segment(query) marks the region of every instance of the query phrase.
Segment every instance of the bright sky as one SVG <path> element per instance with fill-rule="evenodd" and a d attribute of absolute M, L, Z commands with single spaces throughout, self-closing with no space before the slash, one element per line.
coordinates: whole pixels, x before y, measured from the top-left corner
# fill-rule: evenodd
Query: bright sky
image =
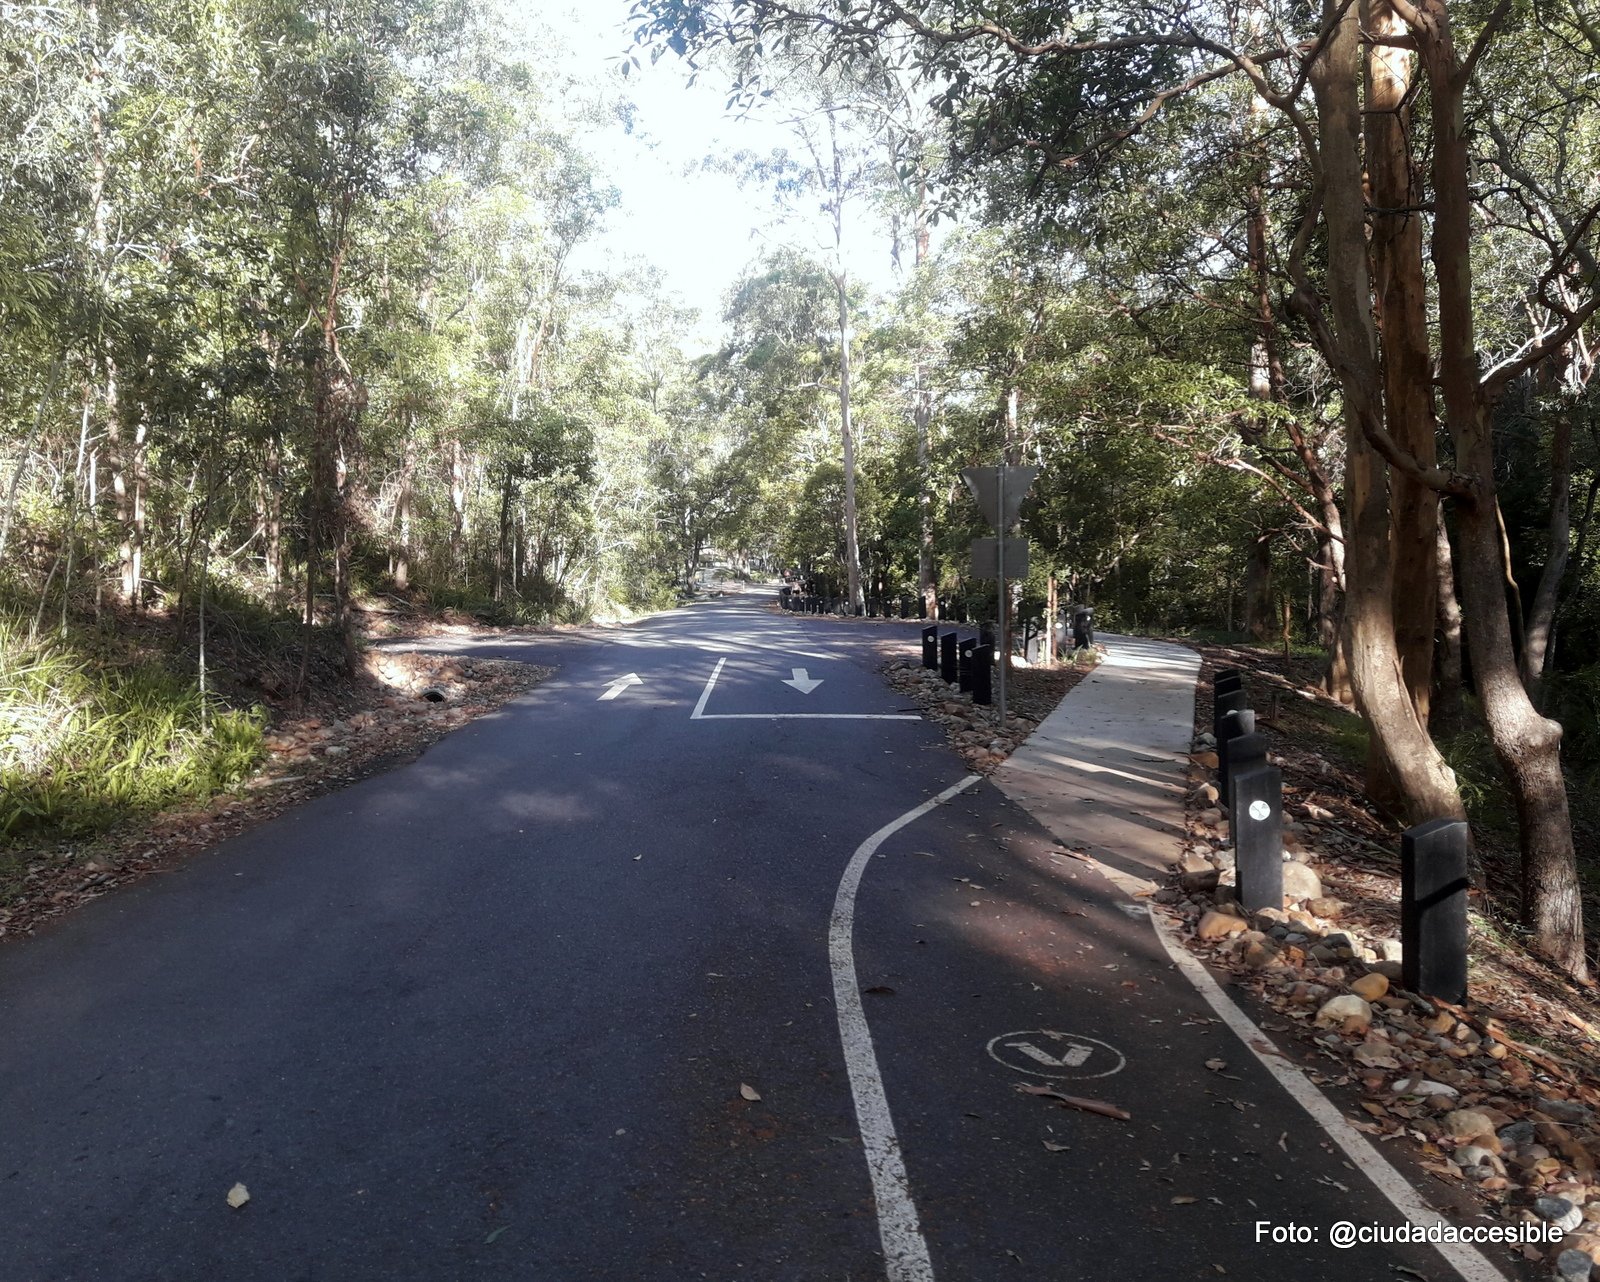
<path fill-rule="evenodd" d="M 642 69 L 615 83 L 638 105 L 631 135 L 619 122 L 585 141 L 621 195 L 621 207 L 610 214 L 605 232 L 582 250 L 578 266 L 613 267 L 633 256 L 645 259 L 660 270 L 669 288 L 702 314 L 695 337 L 709 347 L 718 340 L 722 297 L 746 265 L 764 249 L 760 230 L 781 238 L 771 227 L 776 208 L 769 192 L 754 185 L 742 191 L 732 177 L 702 169 L 705 157 L 794 145 L 786 129 L 759 116 L 742 120 L 725 114 L 726 83 L 718 72 L 707 72 L 693 87 L 687 85 L 688 66 L 668 51 L 654 66 L 641 54 Z M 631 42 L 627 17 L 633 0 L 591 0 L 579 10 L 565 0 L 524 0 L 524 9 L 561 34 L 572 51 L 574 74 L 597 80 L 609 74 Z M 858 221 L 847 262 L 853 275 L 885 290 L 893 281 L 888 234 Z"/>

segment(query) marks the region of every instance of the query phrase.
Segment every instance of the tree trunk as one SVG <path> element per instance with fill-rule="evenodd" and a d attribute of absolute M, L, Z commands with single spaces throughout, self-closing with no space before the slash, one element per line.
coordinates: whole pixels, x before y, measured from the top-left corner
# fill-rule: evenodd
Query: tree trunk
<path fill-rule="evenodd" d="M 918 546 L 918 585 L 927 620 L 938 619 L 938 603 L 934 564 L 933 495 L 931 455 L 932 398 L 926 362 L 919 360 L 915 372 L 913 415 L 916 437 L 918 480 L 919 541 Z M 924 269 L 930 246 L 930 232 L 927 220 L 927 181 L 921 180 L 919 186 L 914 231 L 915 265 L 919 273 Z"/>
<path fill-rule="evenodd" d="M 1464 83 L 1458 76 L 1446 0 L 1419 0 L 1421 20 L 1413 30 L 1431 93 L 1434 205 L 1433 258 L 1438 285 L 1439 379 L 1458 469 L 1468 477 L 1472 492 L 1457 511 L 1459 576 L 1475 683 L 1494 748 L 1513 792 L 1519 814 L 1522 861 L 1522 919 L 1537 949 L 1577 980 L 1587 979 L 1582 903 L 1565 782 L 1560 763 L 1561 726 L 1539 714 L 1528 695 L 1516 663 L 1503 577 L 1502 544 L 1494 468 L 1494 443 L 1476 346 L 1471 263 L 1472 197 L 1462 103 Z"/>
<path fill-rule="evenodd" d="M 466 475 L 460 439 L 451 439 L 450 444 L 450 493 L 452 520 L 449 546 L 452 568 L 458 573 L 464 572 L 465 539 L 467 526 L 466 513 Z"/>
<path fill-rule="evenodd" d="M 1572 414 L 1564 410 L 1557 416 L 1551 444 L 1551 489 L 1546 558 L 1528 616 L 1521 659 L 1522 681 L 1536 707 L 1542 704 L 1542 684 L 1547 665 L 1561 585 L 1569 562 L 1571 532 L 1570 511 Z"/>
<path fill-rule="evenodd" d="M 1393 569 L 1387 468 L 1368 440 L 1368 425 L 1381 425 L 1376 332 L 1373 322 L 1367 260 L 1365 207 L 1360 156 L 1360 35 L 1356 11 L 1344 8 L 1311 75 L 1321 128 L 1327 240 L 1327 289 L 1334 327 L 1329 361 L 1340 376 L 1347 451 L 1346 591 L 1344 625 L 1351 681 L 1370 738 L 1377 740 L 1403 795 L 1405 817 L 1410 823 L 1437 817 L 1465 817 L 1453 773 L 1435 748 L 1404 685 L 1393 611 Z M 1340 11 L 1336 0 L 1324 0 L 1329 17 Z"/>
<path fill-rule="evenodd" d="M 493 574 L 492 597 L 497 603 L 506 601 L 513 509 L 514 486 L 511 468 L 507 467 L 503 480 L 501 490 L 497 538 Z"/>
<path fill-rule="evenodd" d="M 1373 286 L 1381 341 L 1385 423 L 1395 442 L 1428 469 L 1436 464 L 1436 430 L 1432 402 L 1432 367 L 1423 264 L 1423 219 L 1417 209 L 1422 197 L 1412 169 L 1410 144 L 1413 52 L 1373 41 L 1367 48 L 1364 122 L 1372 233 Z M 1432 683 L 1437 581 L 1435 561 L 1438 497 L 1435 490 L 1391 468 L 1389 479 L 1393 544 L 1395 633 L 1405 685 L 1423 726 L 1427 724 Z M 1388 0 L 1363 0 L 1362 28 L 1369 37 L 1405 38 L 1407 29 Z"/>
<path fill-rule="evenodd" d="M 1454 729 L 1462 723 L 1463 670 L 1462 613 L 1455 586 L 1455 567 L 1443 508 L 1440 504 L 1437 521 L 1436 542 L 1438 645 L 1436 657 L 1436 685 L 1432 702 L 1433 722 L 1442 730 Z"/>
<path fill-rule="evenodd" d="M 409 588 L 413 509 L 414 496 L 413 492 L 416 457 L 416 442 L 411 434 L 412 422 L 407 415 L 407 437 L 403 449 L 402 465 L 396 504 L 397 509 L 398 537 L 393 560 L 393 581 L 397 591 L 404 592 Z"/>
<path fill-rule="evenodd" d="M 265 569 L 269 585 L 275 595 L 281 589 L 283 578 L 282 538 L 282 466 L 278 443 L 275 437 L 268 444 L 263 475 L 261 479 L 261 520 L 264 536 Z"/>
<path fill-rule="evenodd" d="M 858 540 L 855 451 L 851 406 L 851 335 L 846 287 L 848 278 L 840 269 L 833 276 L 837 294 L 840 342 L 839 385 L 844 481 L 845 548 L 849 598 L 851 609 L 858 612 L 864 608 Z"/>
<path fill-rule="evenodd" d="M 1262 533 L 1252 541 L 1246 566 L 1245 585 L 1245 628 L 1256 641 L 1264 642 L 1272 640 L 1274 630 L 1274 599 L 1272 591 L 1272 564 L 1271 535 Z"/>

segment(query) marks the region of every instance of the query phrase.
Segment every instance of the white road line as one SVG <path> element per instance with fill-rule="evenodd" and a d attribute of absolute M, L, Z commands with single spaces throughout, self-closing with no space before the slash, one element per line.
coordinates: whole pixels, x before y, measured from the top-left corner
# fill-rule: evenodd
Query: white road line
<path fill-rule="evenodd" d="M 1352 1162 L 1410 1223 L 1426 1228 L 1442 1221 L 1442 1212 L 1428 1206 L 1413 1187 L 1307 1078 L 1301 1069 L 1276 1049 L 1263 1031 L 1228 996 L 1160 916 L 1146 906 L 1145 915 L 1172 961 L 1217 1014 L 1283 1088 L 1342 1149 Z M 1506 1282 L 1505 1275 L 1471 1244 L 1431 1243 L 1465 1282 Z M 1127 893 L 1156 888 L 1151 883 L 1100 864 L 1098 870 Z"/>
<path fill-rule="evenodd" d="M 877 830 L 858 847 L 842 875 L 830 921 L 829 952 L 840 1035 L 873 1190 L 888 1282 L 932 1282 L 933 1273 L 927 1245 L 922 1235 L 860 995 L 853 953 L 853 927 L 856 895 L 866 867 L 879 846 L 892 835 L 977 782 L 982 776 L 972 775 Z"/>
<path fill-rule="evenodd" d="M 906 720 L 919 721 L 923 718 L 918 714 L 866 714 L 778 713 L 714 714 L 698 713 L 691 719 L 854 719 L 877 720 Z"/>
<path fill-rule="evenodd" d="M 725 658 L 719 658 L 713 670 L 694 710 L 691 714 L 691 719 L 701 719 L 705 716 L 704 709 L 708 701 L 715 683 L 727 660 Z"/>

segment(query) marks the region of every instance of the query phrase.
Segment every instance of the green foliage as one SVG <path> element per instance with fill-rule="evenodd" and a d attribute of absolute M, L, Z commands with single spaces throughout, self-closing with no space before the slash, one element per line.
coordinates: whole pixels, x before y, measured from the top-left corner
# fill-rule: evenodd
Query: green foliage
<path fill-rule="evenodd" d="M 28 645 L 19 626 L 0 626 L 0 719 L 10 730 L 0 748 L 0 842 L 51 836 L 81 837 L 104 830 L 129 817 L 187 799 L 201 799 L 234 786 L 249 774 L 261 756 L 264 713 L 209 706 L 195 687 L 153 661 L 112 668 L 59 638 Z"/>

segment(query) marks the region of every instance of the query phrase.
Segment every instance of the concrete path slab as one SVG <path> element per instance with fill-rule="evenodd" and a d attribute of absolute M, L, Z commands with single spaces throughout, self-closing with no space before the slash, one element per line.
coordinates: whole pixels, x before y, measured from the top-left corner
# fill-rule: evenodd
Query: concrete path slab
<path fill-rule="evenodd" d="M 1101 635 L 1109 656 L 1095 672 L 1080 683 L 992 777 L 992 782 L 1063 842 L 1120 870 L 1140 877 L 1159 877 L 1177 857 L 1183 833 L 1185 768 L 1193 733 L 1195 685 L 1201 662 L 1199 654 L 1180 645 L 1132 637 Z"/>

